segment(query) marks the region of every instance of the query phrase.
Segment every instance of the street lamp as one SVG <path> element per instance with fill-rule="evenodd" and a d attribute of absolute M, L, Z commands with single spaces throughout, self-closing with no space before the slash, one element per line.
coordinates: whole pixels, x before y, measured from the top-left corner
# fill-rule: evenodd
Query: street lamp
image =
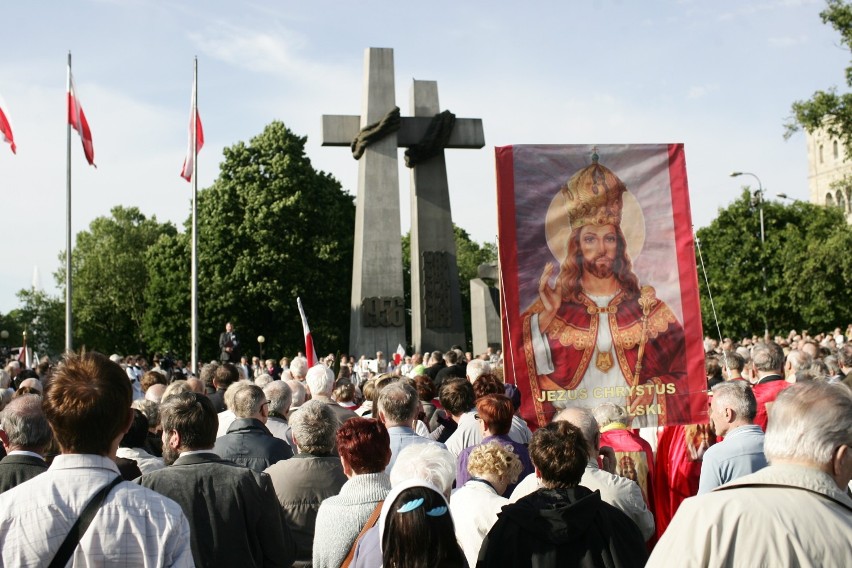
<path fill-rule="evenodd" d="M 765 238 L 764 217 L 763 204 L 764 190 L 761 181 L 755 173 L 734 171 L 730 175 L 730 177 L 737 177 L 745 175 L 753 177 L 757 180 L 759 188 L 754 193 L 754 197 L 756 197 L 759 210 L 761 246 L 761 253 L 762 257 L 761 268 L 763 280 L 763 285 L 764 303 L 767 299 L 767 282 L 765 266 Z M 768 323 L 766 313 L 766 308 L 764 308 L 763 320 L 764 318 L 765 336 L 766 340 L 769 340 L 769 334 Z"/>
<path fill-rule="evenodd" d="M 263 346 L 265 342 L 265 338 L 262 334 L 257 337 L 257 341 L 259 345 L 259 356 L 261 360 L 262 363 L 263 360 Z"/>

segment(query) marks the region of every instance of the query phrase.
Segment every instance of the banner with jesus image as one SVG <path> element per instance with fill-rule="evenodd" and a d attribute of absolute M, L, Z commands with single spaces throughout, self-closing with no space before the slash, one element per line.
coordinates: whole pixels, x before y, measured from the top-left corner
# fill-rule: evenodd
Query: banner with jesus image
<path fill-rule="evenodd" d="M 707 422 L 707 403 L 702 330 L 683 144 L 637 145 L 517 145 L 496 148 L 504 362 L 505 380 L 516 383 L 522 394 L 521 415 L 534 427 L 544 426 L 562 407 L 581 406 L 592 409 L 606 401 L 625 407 L 632 418 L 631 427 Z"/>

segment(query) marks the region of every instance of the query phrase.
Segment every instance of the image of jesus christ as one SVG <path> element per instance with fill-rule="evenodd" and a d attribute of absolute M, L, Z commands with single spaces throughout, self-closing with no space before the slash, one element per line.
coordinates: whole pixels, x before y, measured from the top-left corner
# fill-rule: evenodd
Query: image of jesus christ
<path fill-rule="evenodd" d="M 613 172 L 600 164 L 595 154 L 592 164 L 576 173 L 561 189 L 571 227 L 566 256 L 557 273 L 554 263 L 546 263 L 539 280 L 538 298 L 523 314 L 524 350 L 538 417 L 547 419 L 560 408 L 573 405 L 593 408 L 606 401 L 627 407 L 633 417 L 632 427 L 653 426 L 665 423 L 666 414 L 678 411 L 671 404 L 679 381 L 686 376 L 684 337 L 682 325 L 667 304 L 658 298 L 652 285 L 642 285 L 634 272 L 621 226 L 625 185 Z"/>

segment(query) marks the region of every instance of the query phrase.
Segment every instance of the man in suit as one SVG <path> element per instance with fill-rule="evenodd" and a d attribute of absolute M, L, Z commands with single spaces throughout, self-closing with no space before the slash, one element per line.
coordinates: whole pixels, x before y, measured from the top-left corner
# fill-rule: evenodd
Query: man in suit
<path fill-rule="evenodd" d="M 139 483 L 176 501 L 188 517 L 191 528 L 191 545 L 193 557 L 198 566 L 291 566 L 294 557 L 293 542 L 284 521 L 268 476 L 236 465 L 222 459 L 212 451 L 218 424 L 217 416 L 208 398 L 195 392 L 184 392 L 170 397 L 163 402 L 160 410 L 163 427 L 163 457 L 168 467 L 142 476 Z"/>
<path fill-rule="evenodd" d="M 235 392 L 233 402 L 233 411 L 236 418 L 227 429 L 227 433 L 215 440 L 213 451 L 220 457 L 251 469 L 260 472 L 279 461 L 290 459 L 293 455 L 292 447 L 284 440 L 275 438 L 266 426 L 269 413 L 269 404 L 262 389 L 254 385 L 248 384 Z"/>
<path fill-rule="evenodd" d="M 230 362 L 236 365 L 240 362 L 241 350 L 239 341 L 232 325 L 229 321 L 225 327 L 225 331 L 221 334 L 219 339 L 220 353 L 220 360 L 223 362 Z"/>
<path fill-rule="evenodd" d="M 0 461 L 0 494 L 46 471 L 48 466 L 43 457 L 44 450 L 51 440 L 51 434 L 49 425 L 42 411 L 42 398 L 37 395 L 25 395 L 13 399 L 0 415 L 0 438 L 8 455 Z"/>

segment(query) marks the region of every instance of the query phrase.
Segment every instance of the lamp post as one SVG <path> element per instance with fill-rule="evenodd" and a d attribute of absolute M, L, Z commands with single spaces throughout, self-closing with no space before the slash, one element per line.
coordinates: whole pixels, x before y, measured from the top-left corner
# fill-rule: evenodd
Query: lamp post
<path fill-rule="evenodd" d="M 265 342 L 265 338 L 262 334 L 257 337 L 257 341 L 259 345 L 259 356 L 261 360 L 261 364 L 263 361 L 263 346 Z"/>
<path fill-rule="evenodd" d="M 730 174 L 730 177 L 738 177 L 744 175 L 754 177 L 758 183 L 758 189 L 754 192 L 754 196 L 757 200 L 757 204 L 759 209 L 761 248 L 761 267 L 763 282 L 763 286 L 764 304 L 767 299 L 767 282 L 765 266 L 765 239 L 764 216 L 763 204 L 764 190 L 761 181 L 757 175 L 753 173 L 736 171 Z M 769 334 L 768 323 L 765 306 L 763 316 L 765 331 L 764 339 L 769 340 Z"/>

